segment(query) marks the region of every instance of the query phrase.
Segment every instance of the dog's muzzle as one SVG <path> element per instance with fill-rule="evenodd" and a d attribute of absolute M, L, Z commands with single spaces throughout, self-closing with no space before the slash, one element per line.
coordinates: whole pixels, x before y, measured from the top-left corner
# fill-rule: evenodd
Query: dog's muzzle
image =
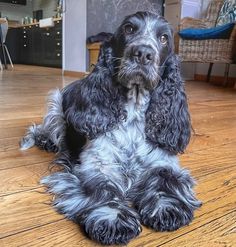
<path fill-rule="evenodd" d="M 139 85 L 148 89 L 152 89 L 158 83 L 159 77 L 159 56 L 158 52 L 153 49 L 151 45 L 145 44 L 137 44 L 127 47 L 125 50 L 123 59 L 121 61 L 120 72 L 119 70 L 118 76 L 120 83 L 129 88 L 135 85 Z"/>
<path fill-rule="evenodd" d="M 138 46 L 133 46 L 131 49 L 130 56 L 131 60 L 135 61 L 137 64 L 144 65 L 149 65 L 154 62 L 155 56 L 155 52 L 150 46 L 146 45 L 136 45 Z"/>

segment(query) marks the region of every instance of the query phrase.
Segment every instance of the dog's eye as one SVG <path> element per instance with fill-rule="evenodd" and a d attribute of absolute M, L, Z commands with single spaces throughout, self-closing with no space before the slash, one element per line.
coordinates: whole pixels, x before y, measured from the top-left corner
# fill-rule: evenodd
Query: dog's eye
<path fill-rule="evenodd" d="M 160 42 L 164 45 L 168 44 L 167 43 L 167 35 L 161 35 L 160 40 Z"/>
<path fill-rule="evenodd" d="M 126 24 L 124 28 L 125 33 L 128 34 L 132 34 L 136 31 L 135 30 L 134 26 L 130 24 Z"/>

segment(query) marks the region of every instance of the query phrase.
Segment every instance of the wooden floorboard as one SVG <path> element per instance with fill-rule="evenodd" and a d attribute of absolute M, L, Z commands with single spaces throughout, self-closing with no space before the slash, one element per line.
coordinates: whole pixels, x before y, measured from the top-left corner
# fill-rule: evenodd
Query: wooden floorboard
<path fill-rule="evenodd" d="M 14 71 L 5 71 L 0 74 L 0 213 L 0 245 L 5 247 L 26 246 L 38 247 L 45 246 L 101 246 L 86 238 L 77 225 L 65 219 L 54 211 L 50 205 L 51 197 L 44 193 L 44 188 L 39 184 L 40 178 L 50 173 L 50 163 L 53 159 L 53 155 L 34 148 L 27 151 L 19 151 L 18 142 L 31 122 L 40 123 L 45 109 L 45 99 L 50 90 L 57 87 L 61 88 L 76 78 L 61 77 L 61 71 L 57 69 L 35 67 L 31 66 L 16 66 Z M 194 134 L 186 151 L 180 158 L 183 167 L 190 170 L 197 182 L 196 191 L 197 197 L 203 202 L 203 206 L 195 214 L 195 218 L 191 224 L 174 232 L 166 233 L 158 233 L 144 227 L 141 235 L 127 245 L 131 247 L 153 247 L 157 246 L 170 247 L 182 246 L 191 247 L 236 247 L 236 101 L 236 90 L 217 87 L 208 83 L 191 81 L 186 83 L 186 88 L 188 96 Z"/>
<path fill-rule="evenodd" d="M 189 244 L 191 243 L 191 247 L 208 246 L 220 247 L 225 246 L 235 246 L 235 237 L 236 231 L 235 233 L 236 212 L 234 211 L 227 214 L 222 217 L 217 218 L 213 220 L 207 224 L 203 225 L 194 231 L 190 232 L 183 238 L 179 238 L 162 245 L 160 246 L 167 247 L 173 247 L 180 246 L 184 247 L 186 246 L 190 246 Z"/>

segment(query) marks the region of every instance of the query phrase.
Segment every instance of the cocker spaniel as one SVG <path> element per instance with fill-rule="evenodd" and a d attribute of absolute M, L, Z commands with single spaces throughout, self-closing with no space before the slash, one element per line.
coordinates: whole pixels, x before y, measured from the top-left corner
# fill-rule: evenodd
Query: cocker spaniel
<path fill-rule="evenodd" d="M 50 97 L 48 107 L 48 111 L 41 125 L 34 125 L 30 127 L 26 135 L 21 142 L 21 148 L 26 149 L 35 145 L 49 151 L 56 151 L 58 158 L 56 162 L 65 167 L 64 171 L 57 172 L 42 179 L 42 183 L 48 187 L 49 192 L 55 195 L 54 207 L 68 218 L 78 223 L 90 238 L 103 244 L 124 244 L 141 233 L 141 223 L 157 231 L 172 231 L 189 224 L 193 218 L 194 212 L 201 204 L 195 197 L 193 190 L 194 181 L 187 170 L 181 168 L 177 157 L 177 153 L 183 153 L 190 139 L 191 126 L 184 86 L 180 73 L 180 63 L 178 57 L 174 54 L 173 39 L 173 33 L 168 23 L 163 17 L 147 12 L 138 12 L 127 17 L 119 27 L 110 40 L 105 42 L 101 48 L 98 62 L 92 73 L 82 80 L 76 81 L 62 89 L 54 91 Z"/>

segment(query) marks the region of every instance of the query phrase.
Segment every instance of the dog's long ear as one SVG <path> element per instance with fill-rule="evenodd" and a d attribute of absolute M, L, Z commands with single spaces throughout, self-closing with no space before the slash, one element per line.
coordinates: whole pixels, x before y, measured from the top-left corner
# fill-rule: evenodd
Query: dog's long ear
<path fill-rule="evenodd" d="M 125 113 L 123 107 L 123 103 L 124 99 L 118 85 L 115 85 L 112 79 L 114 66 L 113 59 L 113 55 L 112 40 L 103 44 L 100 50 L 98 61 L 92 73 L 82 80 L 73 83 L 63 90 L 63 106 L 67 123 L 72 126 L 75 130 L 89 138 L 92 139 L 105 132 L 110 129 L 114 128 L 115 124 L 125 117 Z"/>
<path fill-rule="evenodd" d="M 164 65 L 164 71 L 161 79 L 156 89 L 152 92 L 152 96 L 149 107 L 146 114 L 146 134 L 148 139 L 154 144 L 171 152 L 175 154 L 179 153 L 183 153 L 186 147 L 189 142 L 191 133 L 191 125 L 186 96 L 185 94 L 184 85 L 180 75 L 180 64 L 179 60 L 177 56 L 173 54 L 167 60 Z"/>
<path fill-rule="evenodd" d="M 107 41 L 103 42 L 100 49 L 97 63 L 95 67 L 94 72 L 99 72 L 99 71 L 103 66 L 103 70 L 109 70 L 111 71 L 108 71 L 112 73 L 113 67 L 114 62 L 113 64 L 114 58 L 113 60 L 114 54 L 113 48 L 114 38 L 112 37 Z"/>

